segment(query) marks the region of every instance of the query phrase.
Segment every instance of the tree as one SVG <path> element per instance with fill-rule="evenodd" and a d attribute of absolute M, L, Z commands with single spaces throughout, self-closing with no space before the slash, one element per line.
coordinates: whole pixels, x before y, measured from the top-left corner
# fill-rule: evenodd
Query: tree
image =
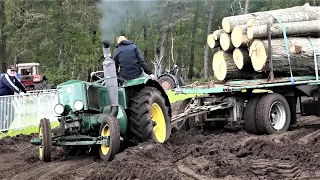
<path fill-rule="evenodd" d="M 199 4 L 200 6 L 199 0 L 197 0 L 196 3 L 195 11 L 194 16 L 192 29 L 191 38 L 190 52 L 191 52 L 189 64 L 189 69 L 188 78 L 191 79 L 192 79 L 193 75 L 194 61 L 194 57 L 195 41 L 195 37 L 197 25 L 199 14 Z"/>
<path fill-rule="evenodd" d="M 207 32 L 207 36 L 211 33 L 212 29 L 213 9 L 214 11 L 214 0 L 210 0 L 210 8 L 208 14 L 208 23 Z M 206 44 L 204 56 L 204 78 L 208 78 L 208 67 L 209 53 L 210 49 L 208 45 L 209 44 Z"/>

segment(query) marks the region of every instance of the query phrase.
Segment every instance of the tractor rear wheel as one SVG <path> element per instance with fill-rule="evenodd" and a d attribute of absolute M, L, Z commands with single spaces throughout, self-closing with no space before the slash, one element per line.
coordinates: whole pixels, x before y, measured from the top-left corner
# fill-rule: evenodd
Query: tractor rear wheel
<path fill-rule="evenodd" d="M 173 79 L 169 76 L 165 76 L 167 75 L 160 77 L 158 80 L 158 81 L 165 90 L 167 90 L 172 89 L 176 87 L 176 85 Z"/>
<path fill-rule="evenodd" d="M 50 122 L 48 119 L 42 119 L 40 120 L 39 131 L 39 137 L 42 141 L 42 143 L 39 147 L 39 159 L 43 161 L 49 162 L 51 161 L 52 145 L 52 134 Z"/>
<path fill-rule="evenodd" d="M 108 145 L 106 144 L 101 144 L 99 149 L 99 153 L 100 159 L 105 160 L 109 160 L 110 162 L 119 151 L 120 147 L 120 128 L 118 122 L 118 120 L 114 117 L 106 115 L 101 115 L 104 116 L 100 126 L 100 136 L 107 139 L 108 141 Z"/>
<path fill-rule="evenodd" d="M 168 111 L 168 107 L 166 106 L 165 101 L 159 90 L 153 87 L 145 87 L 135 94 L 131 100 L 130 109 L 130 115 L 129 120 L 130 124 L 130 133 L 132 140 L 136 143 L 140 143 L 146 141 L 150 139 L 154 140 L 155 142 L 164 143 L 170 136 L 171 131 L 170 124 L 170 119 Z"/>
<path fill-rule="evenodd" d="M 47 89 L 48 84 L 47 81 L 43 81 L 39 83 L 36 83 L 34 89 L 35 90 L 42 90 Z"/>

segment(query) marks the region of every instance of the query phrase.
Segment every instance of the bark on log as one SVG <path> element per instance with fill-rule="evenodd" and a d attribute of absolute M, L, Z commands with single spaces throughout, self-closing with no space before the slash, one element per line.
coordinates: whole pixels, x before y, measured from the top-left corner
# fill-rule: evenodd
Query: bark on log
<path fill-rule="evenodd" d="M 252 78 L 258 74 L 256 73 L 255 73 L 244 71 L 239 70 L 235 64 L 232 57 L 232 54 L 227 53 L 221 50 L 217 52 L 214 55 L 212 62 L 212 67 L 215 77 L 220 81 L 228 80 L 233 79 L 243 79 Z"/>
<path fill-rule="evenodd" d="M 221 30 L 217 30 L 213 32 L 213 37 L 215 40 L 219 40 L 220 36 L 224 31 L 223 29 L 219 29 Z"/>
<path fill-rule="evenodd" d="M 297 9 L 286 11 L 272 12 L 268 12 L 256 15 L 255 17 L 248 19 L 247 26 L 258 26 L 265 25 L 269 22 L 274 23 L 278 23 L 278 21 L 272 16 L 274 15 L 283 23 L 300 22 L 304 21 L 308 21 L 319 20 L 320 12 L 320 7 L 304 6 L 302 7 L 294 7 Z"/>
<path fill-rule="evenodd" d="M 234 48 L 233 54 L 233 58 L 234 62 L 238 69 L 243 70 L 248 70 L 245 68 L 243 68 L 249 65 L 247 64 L 251 65 L 249 67 L 251 66 L 251 69 L 249 70 L 253 70 L 251 63 L 251 58 L 250 60 L 249 52 L 247 48 L 236 48 L 235 50 Z"/>
<path fill-rule="evenodd" d="M 213 38 L 213 34 L 209 34 L 207 37 L 207 42 L 208 46 L 212 49 L 220 46 L 219 41 L 217 41 Z"/>
<path fill-rule="evenodd" d="M 222 33 L 219 40 L 220 44 L 220 45 L 222 49 L 223 50 L 228 52 L 233 50 L 234 48 L 234 47 L 231 41 L 231 35 L 226 33 Z"/>
<path fill-rule="evenodd" d="M 308 21 L 298 22 L 286 23 L 282 24 L 286 27 L 286 34 L 289 35 L 294 36 L 292 35 L 300 36 L 313 35 L 319 37 L 320 35 L 320 20 L 315 20 L 313 21 Z M 259 26 L 247 27 L 247 36 L 249 39 L 266 38 L 267 38 L 267 25 L 263 25 Z M 270 29 L 271 35 L 273 38 L 278 37 L 283 37 L 283 32 L 281 24 L 277 23 L 275 24 L 271 24 Z"/>
<path fill-rule="evenodd" d="M 315 75 L 314 54 L 313 47 L 307 38 L 295 37 L 291 37 L 293 38 L 288 38 L 288 40 L 290 51 L 290 58 L 292 73 L 296 76 L 311 75 Z M 255 40 L 252 44 L 249 50 L 249 54 L 251 58 L 252 65 L 255 71 L 263 71 L 269 68 L 269 64 L 267 55 L 268 49 L 268 40 Z M 289 64 L 285 47 L 284 38 L 280 38 L 278 39 L 274 39 L 271 41 L 272 53 L 272 58 L 274 71 L 285 74 L 290 74 Z M 320 64 L 320 60 L 319 56 L 320 54 L 320 38 L 310 38 L 314 45 L 316 50 L 316 54 L 318 63 L 318 67 Z"/>
<path fill-rule="evenodd" d="M 320 7 L 313 7 L 306 3 L 305 5 L 301 6 L 297 6 L 290 8 L 273 10 L 269 11 L 265 11 L 247 14 L 235 16 L 224 17 L 222 20 L 222 27 L 225 32 L 230 33 L 231 33 L 234 27 L 238 25 L 245 25 L 247 24 L 249 19 L 255 18 L 257 20 L 262 19 L 260 20 L 266 21 L 264 20 L 272 15 L 275 15 L 280 18 L 283 22 L 293 22 L 288 20 L 293 17 L 293 19 L 302 19 L 298 21 L 316 20 L 318 19 Z M 312 12 L 313 13 L 308 13 L 308 12 Z M 302 17 L 297 17 L 300 16 Z M 250 22 L 252 21 L 251 19 Z"/>
<path fill-rule="evenodd" d="M 232 44 L 233 44 L 235 48 L 237 48 L 241 46 L 243 46 L 248 47 L 248 46 L 251 41 L 252 40 L 248 39 L 247 34 L 247 29 L 246 25 L 239 25 L 241 26 L 237 26 L 232 30 L 231 37 Z"/>

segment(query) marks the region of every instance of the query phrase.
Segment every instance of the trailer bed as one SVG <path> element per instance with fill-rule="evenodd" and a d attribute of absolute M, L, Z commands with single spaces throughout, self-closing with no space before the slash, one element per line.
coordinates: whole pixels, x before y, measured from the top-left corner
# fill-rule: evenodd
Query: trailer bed
<path fill-rule="evenodd" d="M 243 80 L 226 82 L 225 84 L 214 84 L 211 82 L 204 84 L 194 84 L 189 86 L 181 87 L 175 89 L 175 92 L 179 94 L 209 94 L 216 93 L 237 92 L 241 92 L 249 90 L 258 89 L 268 89 L 278 87 L 285 87 L 301 85 L 320 85 L 320 80 L 316 80 L 316 76 L 296 76 L 298 77 L 294 77 L 294 83 L 292 83 L 290 77 L 278 78 L 274 78 L 276 79 L 272 82 L 268 81 L 268 79 Z"/>

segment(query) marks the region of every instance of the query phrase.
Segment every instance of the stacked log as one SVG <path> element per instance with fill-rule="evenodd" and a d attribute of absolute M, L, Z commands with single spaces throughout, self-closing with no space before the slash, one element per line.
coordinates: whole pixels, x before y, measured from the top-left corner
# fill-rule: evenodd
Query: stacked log
<path fill-rule="evenodd" d="M 247 79 L 252 77 L 256 77 L 256 74 L 260 74 L 267 73 L 270 69 L 268 60 L 272 59 L 273 71 L 279 74 L 289 75 L 291 70 L 293 75 L 297 76 L 314 75 L 315 69 L 314 54 L 320 66 L 320 6 L 311 6 L 307 4 L 290 8 L 259 12 L 242 15 L 226 17 L 222 19 L 222 29 L 216 30 L 208 36 L 207 42 L 210 48 L 221 48 L 213 55 L 212 66 L 216 78 L 221 81 L 232 79 Z M 268 23 L 270 26 L 271 48 L 271 57 L 269 53 L 268 35 L 267 31 Z M 288 47 L 288 53 L 286 49 L 286 43 Z M 283 29 L 285 27 L 285 37 Z"/>

